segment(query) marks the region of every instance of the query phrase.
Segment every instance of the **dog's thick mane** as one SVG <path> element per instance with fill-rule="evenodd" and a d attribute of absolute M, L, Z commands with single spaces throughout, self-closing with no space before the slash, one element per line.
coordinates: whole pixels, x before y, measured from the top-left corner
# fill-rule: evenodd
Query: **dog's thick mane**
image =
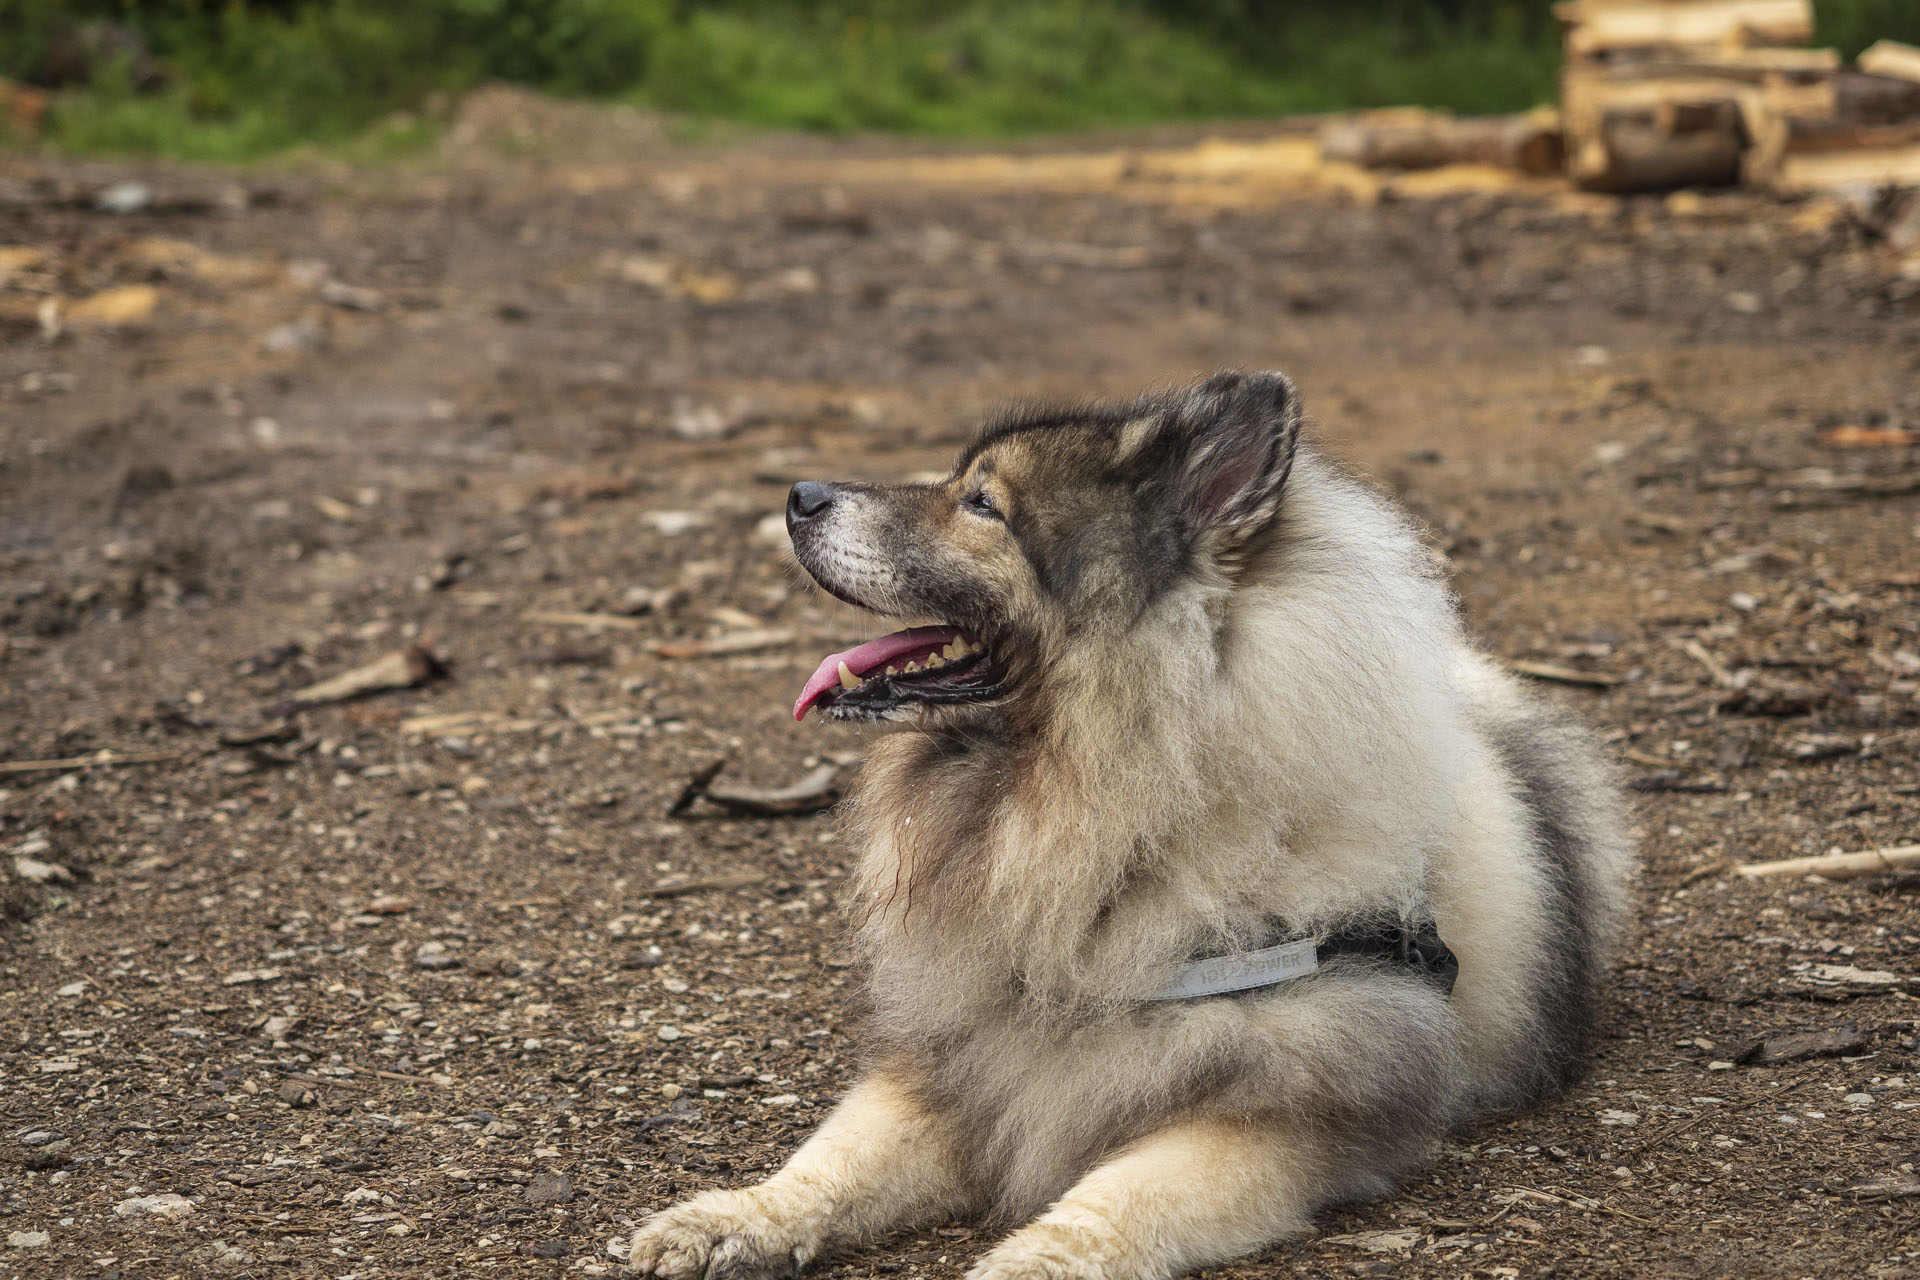
<path fill-rule="evenodd" d="M 1448 643 L 1458 634 L 1451 603 L 1410 526 L 1355 482 L 1309 451 L 1267 542 L 1239 587 L 1198 576 L 1160 598 L 1146 618 L 1122 634 L 1084 634 L 1049 670 L 1013 729 L 897 734 L 874 751 L 852 812 L 871 855 L 863 866 L 862 909 L 870 927 L 908 929 L 916 911 L 950 925 L 957 910 L 992 916 L 998 952 L 1044 989 L 1100 985 L 1123 999 L 1128 971 L 1163 957 L 1103 951 L 1097 926 L 1132 881 L 1173 875 L 1215 896 L 1185 903 L 1230 936 L 1237 874 L 1208 875 L 1209 864 L 1247 856 L 1248 848 L 1217 858 L 1190 846 L 1193 832 L 1218 830 L 1218 811 L 1230 806 L 1271 856 L 1299 815 L 1355 810 L 1355 782 L 1384 769 L 1421 770 L 1429 762 L 1396 746 L 1416 728 L 1432 689 L 1447 682 Z M 971 822 L 915 813 L 949 795 L 935 778 L 958 782 Z M 1299 905 L 1318 917 L 1341 908 L 1331 902 Z M 1363 824 L 1386 832 L 1397 824 L 1384 813 Z M 1157 951 L 1167 940 L 1143 937 L 1138 943 Z"/>

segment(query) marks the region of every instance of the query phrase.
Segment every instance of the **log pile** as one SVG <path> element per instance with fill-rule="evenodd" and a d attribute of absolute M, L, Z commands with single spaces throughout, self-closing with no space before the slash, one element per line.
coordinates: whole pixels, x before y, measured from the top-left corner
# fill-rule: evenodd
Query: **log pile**
<path fill-rule="evenodd" d="M 1662 190 L 1686 186 L 1736 184 L 1789 192 L 1858 183 L 1920 185 L 1920 49 L 1882 40 L 1847 69 L 1835 50 L 1803 47 L 1814 37 L 1811 0 L 1565 0 L 1555 8 L 1566 29 L 1561 109 L 1569 177 L 1585 189 L 1610 192 Z"/>

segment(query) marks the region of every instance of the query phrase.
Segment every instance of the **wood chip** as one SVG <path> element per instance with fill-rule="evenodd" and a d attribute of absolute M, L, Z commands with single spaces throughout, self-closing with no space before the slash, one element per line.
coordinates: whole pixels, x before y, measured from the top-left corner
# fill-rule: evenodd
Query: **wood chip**
<path fill-rule="evenodd" d="M 1920 433 L 1904 427 L 1874 427 L 1847 425 L 1826 430 L 1817 437 L 1819 443 L 1831 447 L 1899 447 L 1920 443 Z"/>
<path fill-rule="evenodd" d="M 415 642 L 402 649 L 387 654 L 373 662 L 312 685 L 293 694 L 290 700 L 294 706 L 313 706 L 339 702 L 382 691 L 414 687 L 445 676 L 449 670 L 447 663 L 423 642 Z"/>
<path fill-rule="evenodd" d="M 1512 659 L 1506 665 L 1515 672 L 1544 681 L 1599 688 L 1609 688 L 1622 684 L 1627 677 L 1616 673 L 1580 670 L 1532 660 Z"/>

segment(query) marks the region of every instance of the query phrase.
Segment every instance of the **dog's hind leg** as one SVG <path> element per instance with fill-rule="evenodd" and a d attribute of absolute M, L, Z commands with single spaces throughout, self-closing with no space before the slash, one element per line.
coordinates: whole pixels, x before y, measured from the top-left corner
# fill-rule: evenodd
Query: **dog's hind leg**
<path fill-rule="evenodd" d="M 1306 1229 L 1312 1212 L 1331 1197 L 1317 1147 L 1276 1124 L 1245 1120 L 1195 1119 L 1168 1126 L 1131 1145 L 1087 1174 L 1039 1218 L 1006 1238 L 973 1267 L 966 1280 L 1166 1280 L 1194 1269 L 1239 1258 Z"/>
<path fill-rule="evenodd" d="M 970 1204 L 954 1148 L 939 1121 L 881 1070 L 860 1082 L 780 1171 L 761 1185 L 738 1190 L 709 1191 L 653 1216 L 633 1235 L 627 1265 L 632 1272 L 672 1280 L 752 1280 L 793 1274 L 822 1253 L 920 1223 L 951 1216 Z"/>

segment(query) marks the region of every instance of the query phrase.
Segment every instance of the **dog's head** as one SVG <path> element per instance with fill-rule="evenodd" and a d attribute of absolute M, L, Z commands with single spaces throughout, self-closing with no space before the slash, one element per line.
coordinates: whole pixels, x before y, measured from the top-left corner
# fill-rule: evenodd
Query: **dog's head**
<path fill-rule="evenodd" d="M 919 624 L 824 659 L 794 707 L 796 719 L 817 705 L 841 720 L 904 718 L 910 714 L 966 718 L 1031 694 L 1086 635 L 1125 632 L 1167 591 L 1185 582 L 1223 581 L 1276 514 L 1294 455 L 1300 413 L 1293 386 L 1283 375 L 1226 373 L 1186 388 L 1121 405 L 1021 412 L 990 424 L 939 483 L 889 486 L 802 481 L 790 493 L 786 520 L 797 560 L 826 591 L 856 606 Z"/>

